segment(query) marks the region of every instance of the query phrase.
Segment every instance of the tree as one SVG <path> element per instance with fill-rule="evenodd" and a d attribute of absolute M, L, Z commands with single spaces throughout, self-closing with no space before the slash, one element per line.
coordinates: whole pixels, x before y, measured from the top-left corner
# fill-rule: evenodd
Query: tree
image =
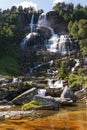
<path fill-rule="evenodd" d="M 79 30 L 78 26 L 78 22 L 76 21 L 75 21 L 72 26 L 70 34 L 76 38 L 78 37 L 78 30 Z"/>
<path fill-rule="evenodd" d="M 70 33 L 71 31 L 71 29 L 73 25 L 73 22 L 71 20 L 68 25 L 68 29 Z"/>
<path fill-rule="evenodd" d="M 16 6 L 12 6 L 11 9 L 11 13 L 16 13 L 17 11 L 17 7 Z"/>
<path fill-rule="evenodd" d="M 18 7 L 18 12 L 21 13 L 23 13 L 23 7 L 21 6 Z"/>

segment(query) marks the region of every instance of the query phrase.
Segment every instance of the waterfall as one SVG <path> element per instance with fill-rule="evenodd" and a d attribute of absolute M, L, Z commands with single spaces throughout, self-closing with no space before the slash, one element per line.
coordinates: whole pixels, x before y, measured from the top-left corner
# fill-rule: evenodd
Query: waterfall
<path fill-rule="evenodd" d="M 44 38 L 43 40 L 45 41 L 42 41 L 43 42 L 45 47 L 47 51 L 56 53 L 60 53 L 62 55 L 67 55 L 67 54 L 69 55 L 77 50 L 76 43 L 73 42 L 71 38 L 67 35 L 62 35 L 59 37 L 56 33 L 55 35 L 54 29 L 50 26 L 50 22 L 47 18 L 47 14 L 46 13 L 42 13 L 39 17 L 38 19 L 38 23 L 37 25 L 34 26 L 34 15 L 32 15 L 30 25 L 31 32 L 22 40 L 21 45 L 20 45 L 22 50 L 26 50 L 28 45 L 29 39 L 30 39 L 37 34 L 38 34 L 40 33 L 35 33 L 34 31 L 34 27 L 36 26 L 37 26 L 37 29 L 40 30 L 42 29 L 43 30 L 47 29 L 45 28 L 49 29 L 46 31 L 50 30 L 51 34 L 51 37 L 48 39 Z M 44 27 L 45 29 L 43 29 Z M 43 34 L 45 34 L 44 32 Z M 41 44 L 41 40 L 40 42 Z"/>
<path fill-rule="evenodd" d="M 58 42 L 59 38 L 58 35 L 54 34 L 48 41 L 48 44 L 46 46 L 47 50 L 51 52 L 58 52 L 59 51 Z"/>
<path fill-rule="evenodd" d="M 34 22 L 33 24 L 34 21 L 34 15 L 32 15 L 30 24 L 31 32 L 32 34 L 33 31 Z"/>
<path fill-rule="evenodd" d="M 42 13 L 39 17 L 38 22 L 37 28 L 38 26 L 38 28 L 41 27 L 47 27 L 47 22 L 46 13 Z"/>
<path fill-rule="evenodd" d="M 55 34 L 53 28 L 49 27 L 50 30 L 53 37 Z"/>
<path fill-rule="evenodd" d="M 48 51 L 53 52 L 58 52 L 58 38 L 59 38 L 57 34 L 55 34 L 53 28 L 49 26 L 48 22 L 49 23 L 47 20 L 47 16 L 46 13 L 42 13 L 39 17 L 38 22 L 38 29 L 40 29 L 42 27 L 48 28 L 51 32 L 51 36 L 52 35 L 50 39 L 49 38 L 48 43 L 46 42 L 45 46 Z"/>
<path fill-rule="evenodd" d="M 22 50 L 26 50 L 27 48 L 27 44 L 29 40 L 32 35 L 36 35 L 35 31 L 34 33 L 33 30 L 34 22 L 33 24 L 34 20 L 34 15 L 32 15 L 30 25 L 29 23 L 30 29 L 31 29 L 29 34 L 23 39 L 20 45 L 20 46 Z"/>
<path fill-rule="evenodd" d="M 46 13 L 42 13 L 39 17 L 38 22 L 38 27 L 36 28 L 40 28 L 43 27 L 48 28 L 51 32 L 52 37 L 54 34 L 54 32 L 53 27 L 52 29 L 49 25 L 49 22 L 47 20 L 47 14 Z"/>

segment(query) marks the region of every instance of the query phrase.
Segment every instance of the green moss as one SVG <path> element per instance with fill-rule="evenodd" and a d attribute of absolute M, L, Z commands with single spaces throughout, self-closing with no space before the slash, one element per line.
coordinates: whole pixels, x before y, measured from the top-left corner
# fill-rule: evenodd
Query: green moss
<path fill-rule="evenodd" d="M 24 82 L 24 86 L 27 87 L 32 88 L 33 87 L 32 83 L 28 82 Z"/>
<path fill-rule="evenodd" d="M 32 101 L 26 104 L 22 105 L 22 110 L 28 110 L 33 109 L 39 107 L 43 105 L 41 102 Z"/>

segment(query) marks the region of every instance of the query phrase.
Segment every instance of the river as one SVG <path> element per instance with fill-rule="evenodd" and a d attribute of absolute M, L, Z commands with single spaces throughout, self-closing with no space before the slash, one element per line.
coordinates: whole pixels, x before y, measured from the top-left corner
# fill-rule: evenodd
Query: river
<path fill-rule="evenodd" d="M 72 107 L 72 106 L 60 108 L 58 111 L 53 111 L 55 112 L 48 110 L 50 111 L 44 110 L 46 111 L 38 111 L 36 112 L 40 114 L 39 115 L 42 113 L 43 113 L 43 117 L 39 117 L 38 115 L 38 118 L 37 119 L 33 119 L 32 117 L 32 120 L 28 119 L 29 118 L 18 120 L 11 120 L 1 121 L 0 124 L 0 130 L 86 130 L 87 126 L 87 106 L 86 106 L 87 104 L 77 103 L 77 105 Z M 35 116 L 35 113 L 33 113 L 33 116 Z M 44 114 L 45 112 L 45 116 Z M 49 114 L 50 113 L 52 114 Z"/>

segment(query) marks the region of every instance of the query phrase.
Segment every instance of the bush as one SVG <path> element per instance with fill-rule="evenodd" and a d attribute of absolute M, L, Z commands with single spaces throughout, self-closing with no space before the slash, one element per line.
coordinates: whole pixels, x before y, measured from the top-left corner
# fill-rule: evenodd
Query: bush
<path fill-rule="evenodd" d="M 81 84 L 76 81 L 75 81 L 69 86 L 74 87 L 81 86 L 79 85 Z"/>

